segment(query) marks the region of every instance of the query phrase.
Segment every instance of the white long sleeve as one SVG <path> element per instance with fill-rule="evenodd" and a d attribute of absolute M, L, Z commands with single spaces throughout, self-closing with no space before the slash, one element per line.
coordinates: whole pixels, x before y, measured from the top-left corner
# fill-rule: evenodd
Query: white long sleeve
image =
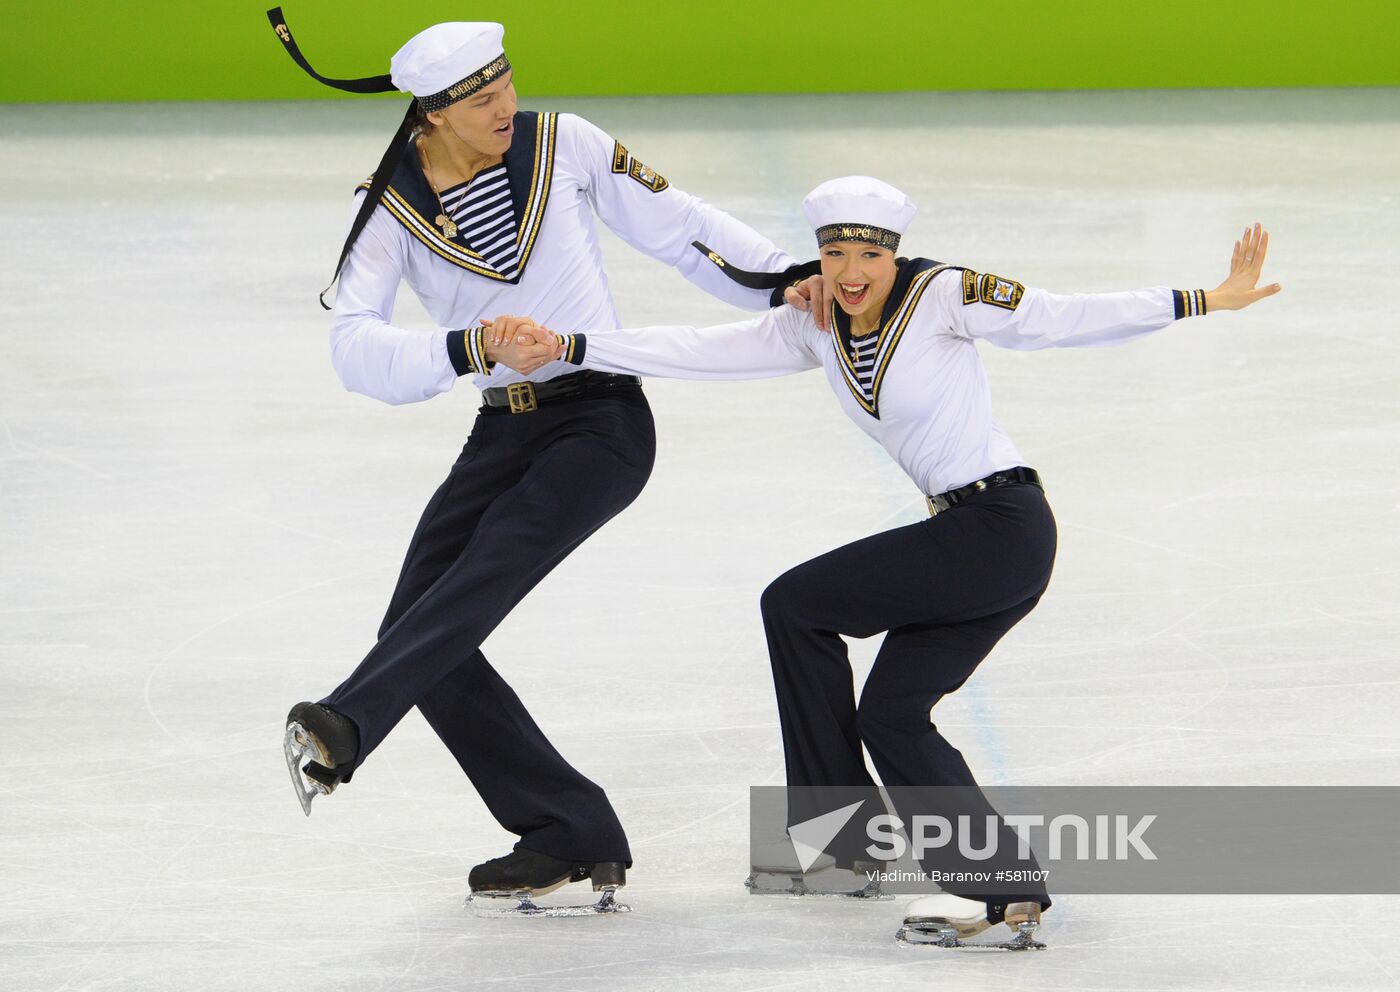
<path fill-rule="evenodd" d="M 741 379 L 777 377 L 816 368 L 823 364 L 818 350 L 825 342 L 814 328 L 806 329 L 800 313 L 785 305 L 744 321 L 706 327 L 670 326 L 594 331 L 566 336 L 566 354 L 573 364 L 599 371 L 688 379 Z"/>
<path fill-rule="evenodd" d="M 1120 344 L 1170 325 L 1179 315 L 1177 297 L 1183 295 L 1165 287 L 1113 293 L 1060 295 L 1029 287 L 994 275 L 964 271 L 961 280 L 947 277 L 935 283 L 956 333 L 1014 350 L 1034 350 L 1051 347 L 1091 347 Z"/>
<path fill-rule="evenodd" d="M 696 197 L 680 190 L 631 154 L 629 150 L 590 122 L 570 114 L 560 114 L 561 134 L 576 144 L 578 161 L 585 163 L 589 173 L 589 195 L 601 220 L 631 246 L 678 270 L 688 280 L 717 298 L 745 309 L 758 310 L 770 307 L 770 291 L 745 288 L 734 281 L 691 245 L 698 240 L 738 268 L 760 272 L 781 272 L 796 264 L 796 260 L 742 222 Z"/>
<path fill-rule="evenodd" d="M 410 330 L 390 323 L 402 272 L 402 259 L 408 254 L 402 229 L 381 206 L 376 209 L 345 262 L 337 291 L 330 334 L 332 363 L 346 389 L 394 404 L 422 401 L 451 389 L 459 376 L 448 356 L 447 337 L 450 329 Z M 364 193 L 354 197 L 356 210 Z"/>
<path fill-rule="evenodd" d="M 1107 344 L 1134 338 L 1171 323 L 1177 317 L 1204 313 L 1204 292 L 1157 289 L 1097 295 L 1062 296 L 1025 289 L 1012 282 L 914 258 L 900 264 L 899 297 L 890 301 L 868 374 L 862 378 L 843 319 L 831 335 L 819 331 L 812 316 L 785 305 L 754 319 L 707 328 L 671 327 L 595 331 L 565 336 L 565 361 L 601 371 L 695 379 L 738 379 L 777 376 L 819 366 L 844 413 L 867 435 L 881 445 L 926 495 L 942 493 L 1005 469 L 1028 464 L 993 416 L 990 388 L 976 338 L 1019 349 Z"/>

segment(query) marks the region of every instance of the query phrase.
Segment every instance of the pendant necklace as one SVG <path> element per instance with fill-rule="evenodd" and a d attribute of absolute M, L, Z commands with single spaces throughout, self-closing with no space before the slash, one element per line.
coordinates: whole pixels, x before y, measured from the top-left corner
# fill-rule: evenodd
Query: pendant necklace
<path fill-rule="evenodd" d="M 849 335 L 850 339 L 851 359 L 853 365 L 859 362 L 860 358 L 860 347 L 868 341 L 870 335 L 873 331 L 860 335 L 862 340 L 858 345 L 856 340 L 857 336 L 853 327 Z"/>
<path fill-rule="evenodd" d="M 458 227 L 454 221 L 448 214 L 443 204 L 436 184 L 431 176 L 432 169 L 426 144 L 420 141 L 419 146 L 423 156 L 424 163 L 428 168 L 425 176 L 439 203 L 440 211 L 434 222 L 441 228 L 445 237 L 449 239 L 457 238 L 458 232 Z"/>

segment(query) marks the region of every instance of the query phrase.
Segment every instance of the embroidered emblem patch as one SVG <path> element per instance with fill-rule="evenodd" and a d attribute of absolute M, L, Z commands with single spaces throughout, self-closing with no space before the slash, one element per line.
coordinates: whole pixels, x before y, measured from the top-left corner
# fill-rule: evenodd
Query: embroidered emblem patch
<path fill-rule="evenodd" d="M 611 166 L 611 171 L 616 174 L 626 174 L 651 191 L 658 193 L 669 187 L 668 180 L 636 159 L 632 157 L 626 147 L 615 141 Z"/>
<path fill-rule="evenodd" d="M 975 302 L 979 299 L 978 280 L 978 274 L 970 270 L 964 270 L 962 274 L 963 296 L 964 305 L 967 305 Z"/>
<path fill-rule="evenodd" d="M 633 157 L 628 172 L 629 176 L 654 193 L 658 193 L 669 187 L 669 181 L 654 170 L 646 166 L 638 160 Z"/>
<path fill-rule="evenodd" d="M 1024 294 L 1024 285 L 989 273 L 979 277 L 980 300 L 985 303 L 1015 311 Z"/>
<path fill-rule="evenodd" d="M 612 172 L 618 174 L 626 173 L 630 156 L 628 150 L 618 142 L 615 142 L 611 167 Z"/>

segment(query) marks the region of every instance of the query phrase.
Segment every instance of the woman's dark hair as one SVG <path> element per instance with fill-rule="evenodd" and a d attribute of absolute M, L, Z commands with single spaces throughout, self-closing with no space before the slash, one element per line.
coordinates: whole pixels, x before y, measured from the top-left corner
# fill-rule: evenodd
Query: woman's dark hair
<path fill-rule="evenodd" d="M 416 106 L 412 124 L 412 136 L 415 138 L 428 135 L 434 130 L 435 125 L 428 120 L 426 112 L 420 107 Z"/>

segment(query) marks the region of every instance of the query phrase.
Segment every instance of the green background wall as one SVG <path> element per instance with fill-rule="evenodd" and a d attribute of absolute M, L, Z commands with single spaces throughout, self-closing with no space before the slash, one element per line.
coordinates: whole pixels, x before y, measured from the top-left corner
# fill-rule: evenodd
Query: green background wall
<path fill-rule="evenodd" d="M 287 0 L 284 13 L 308 59 L 326 76 L 359 76 L 386 71 L 392 51 L 416 31 L 439 20 L 501 20 L 522 92 L 532 96 L 647 93 L 782 92 L 1400 85 L 1400 0 L 1193 0 L 1126 2 L 1098 0 L 1002 0 L 998 3 L 831 0 L 682 3 L 609 0 L 523 0 L 513 3 Z M 56 101 L 318 99 L 335 95 L 302 74 L 286 56 L 262 13 L 271 4 L 178 1 L 22 3 L 4 0 L 0 32 L 0 102 Z"/>

